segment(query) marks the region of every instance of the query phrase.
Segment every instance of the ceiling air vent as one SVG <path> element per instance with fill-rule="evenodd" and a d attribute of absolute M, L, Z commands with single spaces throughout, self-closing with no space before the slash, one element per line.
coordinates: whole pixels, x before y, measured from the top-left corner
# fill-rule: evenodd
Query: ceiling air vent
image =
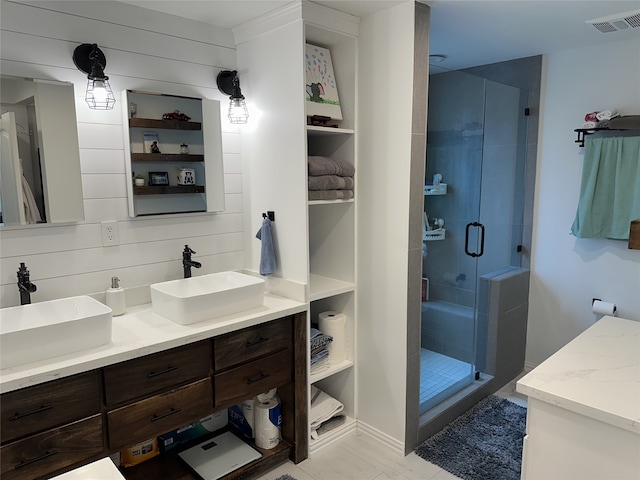
<path fill-rule="evenodd" d="M 625 30 L 629 28 L 640 28 L 640 10 L 631 11 L 590 20 L 586 21 L 587 24 L 593 25 L 596 29 L 602 33 L 607 33 Z"/>

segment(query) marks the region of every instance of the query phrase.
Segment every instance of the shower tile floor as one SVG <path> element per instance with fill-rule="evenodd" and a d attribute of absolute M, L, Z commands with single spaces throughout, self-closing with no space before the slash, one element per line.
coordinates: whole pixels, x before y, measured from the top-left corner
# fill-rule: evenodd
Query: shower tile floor
<path fill-rule="evenodd" d="M 459 384 L 465 385 L 471 382 L 472 376 L 471 364 L 422 348 L 421 353 L 420 378 L 420 409 L 421 413 L 431 408 L 451 395 L 459 388 Z"/>

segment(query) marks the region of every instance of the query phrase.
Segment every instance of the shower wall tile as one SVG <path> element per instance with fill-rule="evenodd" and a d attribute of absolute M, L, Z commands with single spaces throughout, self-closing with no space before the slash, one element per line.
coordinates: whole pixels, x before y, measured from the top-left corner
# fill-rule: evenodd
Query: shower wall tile
<path fill-rule="evenodd" d="M 527 324 L 528 304 L 525 304 L 500 316 L 498 320 L 499 325 L 498 330 L 496 354 L 496 375 L 498 379 L 498 383 L 502 385 L 509 381 L 522 372 L 524 366 L 525 356 Z"/>
<path fill-rule="evenodd" d="M 501 270 L 511 265 L 512 252 L 516 250 L 514 240 L 512 236 L 513 228 L 511 224 L 501 223 L 485 223 L 485 248 L 484 255 L 479 258 L 478 267 L 478 275 L 484 275 Z"/>
<path fill-rule="evenodd" d="M 516 180 L 517 145 L 500 145 L 498 146 L 485 146 L 484 153 L 484 160 L 482 172 L 482 207 L 480 213 L 480 222 L 485 223 L 491 222 L 512 223 L 514 208 L 514 198 L 522 195 L 522 191 L 516 191 Z"/>
<path fill-rule="evenodd" d="M 412 132 L 424 134 L 426 132 L 427 112 L 428 84 L 429 80 L 428 70 L 429 40 L 429 18 L 430 12 L 428 6 L 416 2 L 415 7 L 414 42 L 413 83 L 413 105 Z"/>
<path fill-rule="evenodd" d="M 421 305 L 421 284 L 422 270 L 421 266 L 422 254 L 421 248 L 408 250 L 408 280 L 407 303 L 407 333 L 408 355 L 419 355 L 420 346 L 419 341 L 420 335 Z"/>
<path fill-rule="evenodd" d="M 514 144 L 518 136 L 518 127 L 520 115 L 519 107 L 520 103 L 520 90 L 510 86 L 493 82 L 487 82 L 486 87 L 486 104 L 484 126 L 484 145 L 486 146 Z"/>
<path fill-rule="evenodd" d="M 529 270 L 519 269 L 510 274 L 506 274 L 492 280 L 492 287 L 497 288 L 498 302 L 498 314 L 502 315 L 522 306 L 528 302 L 528 295 L 530 278 L 530 274 Z"/>
<path fill-rule="evenodd" d="M 510 227 L 512 227 L 512 231 L 511 235 L 512 241 L 511 259 L 509 265 L 514 266 L 520 266 L 523 268 L 529 268 L 522 266 L 522 251 L 519 252 L 517 247 L 520 245 L 522 248 L 523 238 L 523 225 L 520 223 L 515 223 Z"/>
<path fill-rule="evenodd" d="M 411 135 L 411 149 L 409 198 L 409 249 L 422 249 L 422 224 L 424 196 L 424 178 L 426 147 L 426 134 L 417 134 L 415 133 Z"/>

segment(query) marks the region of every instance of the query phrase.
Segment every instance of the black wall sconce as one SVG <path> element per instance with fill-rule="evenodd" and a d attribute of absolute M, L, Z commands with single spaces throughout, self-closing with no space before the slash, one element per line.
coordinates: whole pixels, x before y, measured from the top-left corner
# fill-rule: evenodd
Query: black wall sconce
<path fill-rule="evenodd" d="M 106 66 L 106 58 L 103 52 L 98 48 L 97 44 L 81 44 L 74 49 L 73 56 L 73 61 L 77 68 L 88 75 L 88 81 L 85 99 L 90 109 L 103 110 L 108 110 L 113 109 L 116 100 L 108 81 L 108 77 L 103 73 Z"/>
<path fill-rule="evenodd" d="M 247 123 L 249 115 L 244 96 L 242 95 L 238 78 L 237 71 L 230 71 L 226 70 L 219 73 L 217 77 L 217 85 L 219 90 L 223 93 L 230 96 L 230 101 L 228 117 L 231 123 L 236 124 L 243 124 Z"/>

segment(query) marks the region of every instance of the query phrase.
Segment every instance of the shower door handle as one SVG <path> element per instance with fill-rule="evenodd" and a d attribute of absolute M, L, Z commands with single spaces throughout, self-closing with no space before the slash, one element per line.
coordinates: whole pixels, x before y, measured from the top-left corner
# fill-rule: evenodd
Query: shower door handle
<path fill-rule="evenodd" d="M 471 222 L 466 225 L 465 246 L 465 253 L 469 256 L 474 257 L 481 257 L 484 253 L 485 229 L 484 225 L 478 222 Z M 469 232 L 471 227 L 480 227 L 481 231 L 481 239 L 480 252 L 478 253 L 469 251 Z"/>

